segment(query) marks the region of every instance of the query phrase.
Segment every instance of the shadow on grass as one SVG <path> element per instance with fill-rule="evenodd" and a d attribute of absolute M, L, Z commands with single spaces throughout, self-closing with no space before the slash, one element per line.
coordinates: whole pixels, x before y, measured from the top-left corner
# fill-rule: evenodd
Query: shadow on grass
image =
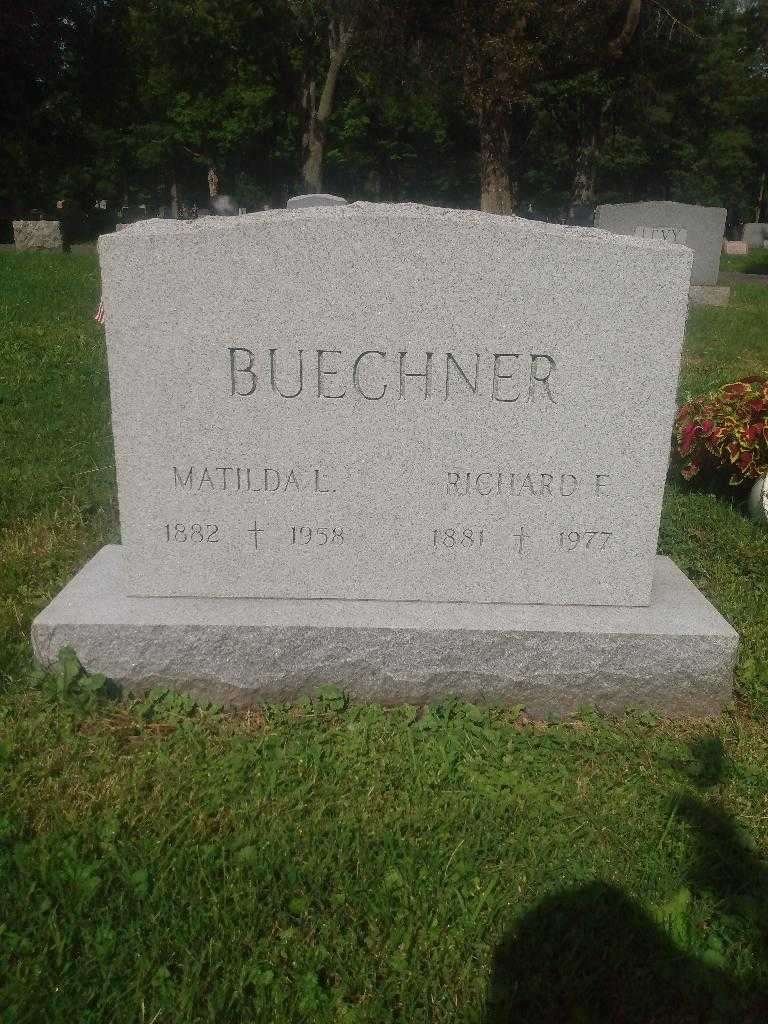
<path fill-rule="evenodd" d="M 748 274 L 764 275 L 768 274 L 768 251 L 758 251 L 754 253 L 750 253 L 748 257 L 741 268 L 741 272 Z"/>
<path fill-rule="evenodd" d="M 651 916 L 621 890 L 600 881 L 548 897 L 524 917 L 496 950 L 483 1024 L 699 1024 L 726 1021 L 730 1024 L 765 1024 L 768 1020 L 768 992 L 763 984 L 750 976 L 737 977 L 725 970 L 725 957 L 713 946 L 696 956 L 683 951 L 684 943 L 706 948 L 706 936 L 697 922 L 691 922 L 690 903 L 697 896 L 725 911 L 731 922 L 744 925 L 753 959 L 768 967 L 768 875 L 765 864 L 732 818 L 698 799 L 688 796 L 680 797 L 674 813 L 688 823 L 696 846 L 685 889 L 671 899 L 658 919 Z M 701 767 L 695 784 L 705 790 L 727 778 L 729 767 L 719 740 L 702 740 L 690 749 Z"/>

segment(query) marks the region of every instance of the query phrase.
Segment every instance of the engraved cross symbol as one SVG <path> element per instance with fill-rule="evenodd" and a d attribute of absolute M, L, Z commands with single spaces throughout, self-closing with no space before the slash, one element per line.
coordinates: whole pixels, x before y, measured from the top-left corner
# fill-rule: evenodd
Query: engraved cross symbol
<path fill-rule="evenodd" d="M 264 528 L 258 528 L 256 522 L 254 522 L 254 527 L 248 530 L 249 533 L 253 534 L 254 538 L 254 546 L 257 551 L 258 549 L 258 544 L 259 534 L 264 532 Z"/>
<path fill-rule="evenodd" d="M 517 553 L 522 555 L 523 551 L 524 540 L 529 539 L 531 535 L 525 532 L 524 528 L 522 526 L 518 532 L 513 532 L 512 536 L 517 540 Z"/>

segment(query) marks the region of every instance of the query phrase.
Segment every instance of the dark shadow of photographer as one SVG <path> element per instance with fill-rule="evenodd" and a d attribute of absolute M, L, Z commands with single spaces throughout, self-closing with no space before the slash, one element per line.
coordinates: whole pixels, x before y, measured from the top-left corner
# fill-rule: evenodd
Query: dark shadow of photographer
<path fill-rule="evenodd" d="M 485 1024 L 674 1024 L 700 1024 L 723 1021 L 732 1024 L 766 1024 L 768 1020 L 768 992 L 749 976 L 737 977 L 724 969 L 725 959 L 714 950 L 700 958 L 686 953 L 673 939 L 675 927 L 664 927 L 617 887 L 598 881 L 545 898 L 523 918 L 496 949 L 484 1019 Z M 768 876 L 765 863 L 732 818 L 695 797 L 681 796 L 673 813 L 689 823 L 696 846 L 686 888 L 670 901 L 670 913 L 687 920 L 687 905 L 693 894 L 714 897 L 727 914 L 750 924 L 752 956 L 764 963 L 768 962 Z M 691 749 L 694 757 L 686 772 L 702 790 L 720 783 L 728 767 L 719 739 L 701 741 Z"/>

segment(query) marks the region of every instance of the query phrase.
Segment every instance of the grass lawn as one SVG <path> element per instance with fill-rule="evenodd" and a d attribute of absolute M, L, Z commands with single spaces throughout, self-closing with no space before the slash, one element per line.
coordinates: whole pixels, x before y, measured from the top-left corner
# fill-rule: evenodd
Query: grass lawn
<path fill-rule="evenodd" d="M 0 260 L 0 641 L 0 1018 L 3 1024 L 186 1024 L 190 1022 L 593 1022 L 765 1022 L 768 1018 L 768 636 L 768 536 L 722 499 L 668 488 L 660 543 L 742 634 L 738 699 L 721 719 L 669 722 L 646 713 L 608 720 L 591 711 L 556 726 L 530 723 L 515 709 L 486 711 L 452 702 L 428 710 L 351 707 L 332 689 L 301 705 L 234 714 L 161 693 L 140 699 L 109 699 L 76 680 L 57 688 L 33 673 L 27 640 L 31 618 L 103 542 L 118 539 L 102 330 L 90 320 L 99 295 L 95 256 L 2 253 Z M 747 284 L 734 287 L 730 307 L 693 309 L 683 366 L 682 395 L 768 367 L 768 288 Z"/>
<path fill-rule="evenodd" d="M 721 270 L 762 275 L 768 275 L 768 249 L 754 249 L 744 255 L 721 255 Z"/>

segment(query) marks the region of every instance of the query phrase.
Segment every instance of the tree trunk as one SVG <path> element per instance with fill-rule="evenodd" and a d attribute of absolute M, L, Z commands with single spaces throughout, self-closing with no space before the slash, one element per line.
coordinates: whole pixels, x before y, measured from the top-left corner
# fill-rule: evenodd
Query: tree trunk
<path fill-rule="evenodd" d="M 304 130 L 302 136 L 302 180 L 305 193 L 317 193 L 322 191 L 323 179 L 323 161 L 327 124 L 333 111 L 334 97 L 340 71 L 346 60 L 354 32 L 354 24 L 332 18 L 329 25 L 329 62 L 321 94 L 318 101 L 314 77 L 311 71 L 306 70 L 302 92 L 302 105 L 304 113 Z"/>
<path fill-rule="evenodd" d="M 511 214 L 514 206 L 512 186 L 509 171 L 510 145 L 509 130 L 505 115 L 497 111 L 492 113 L 486 109 L 481 111 L 479 120 L 480 148 L 481 210 L 486 212 L 507 215 Z"/>
<path fill-rule="evenodd" d="M 366 195 L 374 201 L 380 201 L 382 190 L 382 178 L 381 173 L 378 168 L 371 168 L 367 174 L 364 187 Z"/>
<path fill-rule="evenodd" d="M 621 58 L 631 42 L 637 30 L 642 12 L 643 0 L 628 0 L 624 23 L 618 36 L 608 43 L 608 56 L 610 60 L 617 61 Z"/>
<path fill-rule="evenodd" d="M 756 223 L 762 223 L 761 217 L 765 195 L 766 183 L 766 171 L 763 171 L 760 182 L 760 186 L 758 194 L 755 219 Z"/>
<path fill-rule="evenodd" d="M 213 164 L 209 164 L 207 176 L 209 192 L 209 197 L 212 199 L 219 195 L 220 182 L 218 173 L 216 168 Z"/>
<path fill-rule="evenodd" d="M 592 126 L 586 128 L 576 155 L 574 178 L 568 215 L 568 223 L 591 224 L 591 217 L 588 213 L 595 204 L 596 195 L 597 166 L 604 135 L 605 120 L 612 101 L 610 98 L 603 100 L 596 116 L 596 120 L 592 119 Z"/>
<path fill-rule="evenodd" d="M 596 192 L 597 164 L 604 134 L 604 125 L 606 116 L 612 101 L 609 97 L 602 102 L 591 126 L 586 129 L 578 147 L 575 164 L 575 170 L 568 216 L 568 222 L 572 224 L 584 224 L 591 223 L 590 209 L 595 206 Z M 609 41 L 606 53 L 609 61 L 618 62 L 623 56 L 633 39 L 638 28 L 644 0 L 628 0 L 622 29 L 614 39 Z"/>
<path fill-rule="evenodd" d="M 577 156 L 569 215 L 569 221 L 574 222 L 579 219 L 580 212 L 586 207 L 594 204 L 596 177 L 596 161 L 598 149 L 597 131 L 593 131 L 584 143 L 580 146 Z"/>
<path fill-rule="evenodd" d="M 309 194 L 322 192 L 322 164 L 324 144 L 324 128 L 318 120 L 317 113 L 315 81 L 307 79 L 304 84 L 302 98 L 302 104 L 305 114 L 305 123 L 302 139 L 302 179 L 304 192 Z"/>
<path fill-rule="evenodd" d="M 171 166 L 169 174 L 169 192 L 171 215 L 171 219 L 178 219 L 179 210 L 178 195 L 178 186 L 175 166 Z"/>

